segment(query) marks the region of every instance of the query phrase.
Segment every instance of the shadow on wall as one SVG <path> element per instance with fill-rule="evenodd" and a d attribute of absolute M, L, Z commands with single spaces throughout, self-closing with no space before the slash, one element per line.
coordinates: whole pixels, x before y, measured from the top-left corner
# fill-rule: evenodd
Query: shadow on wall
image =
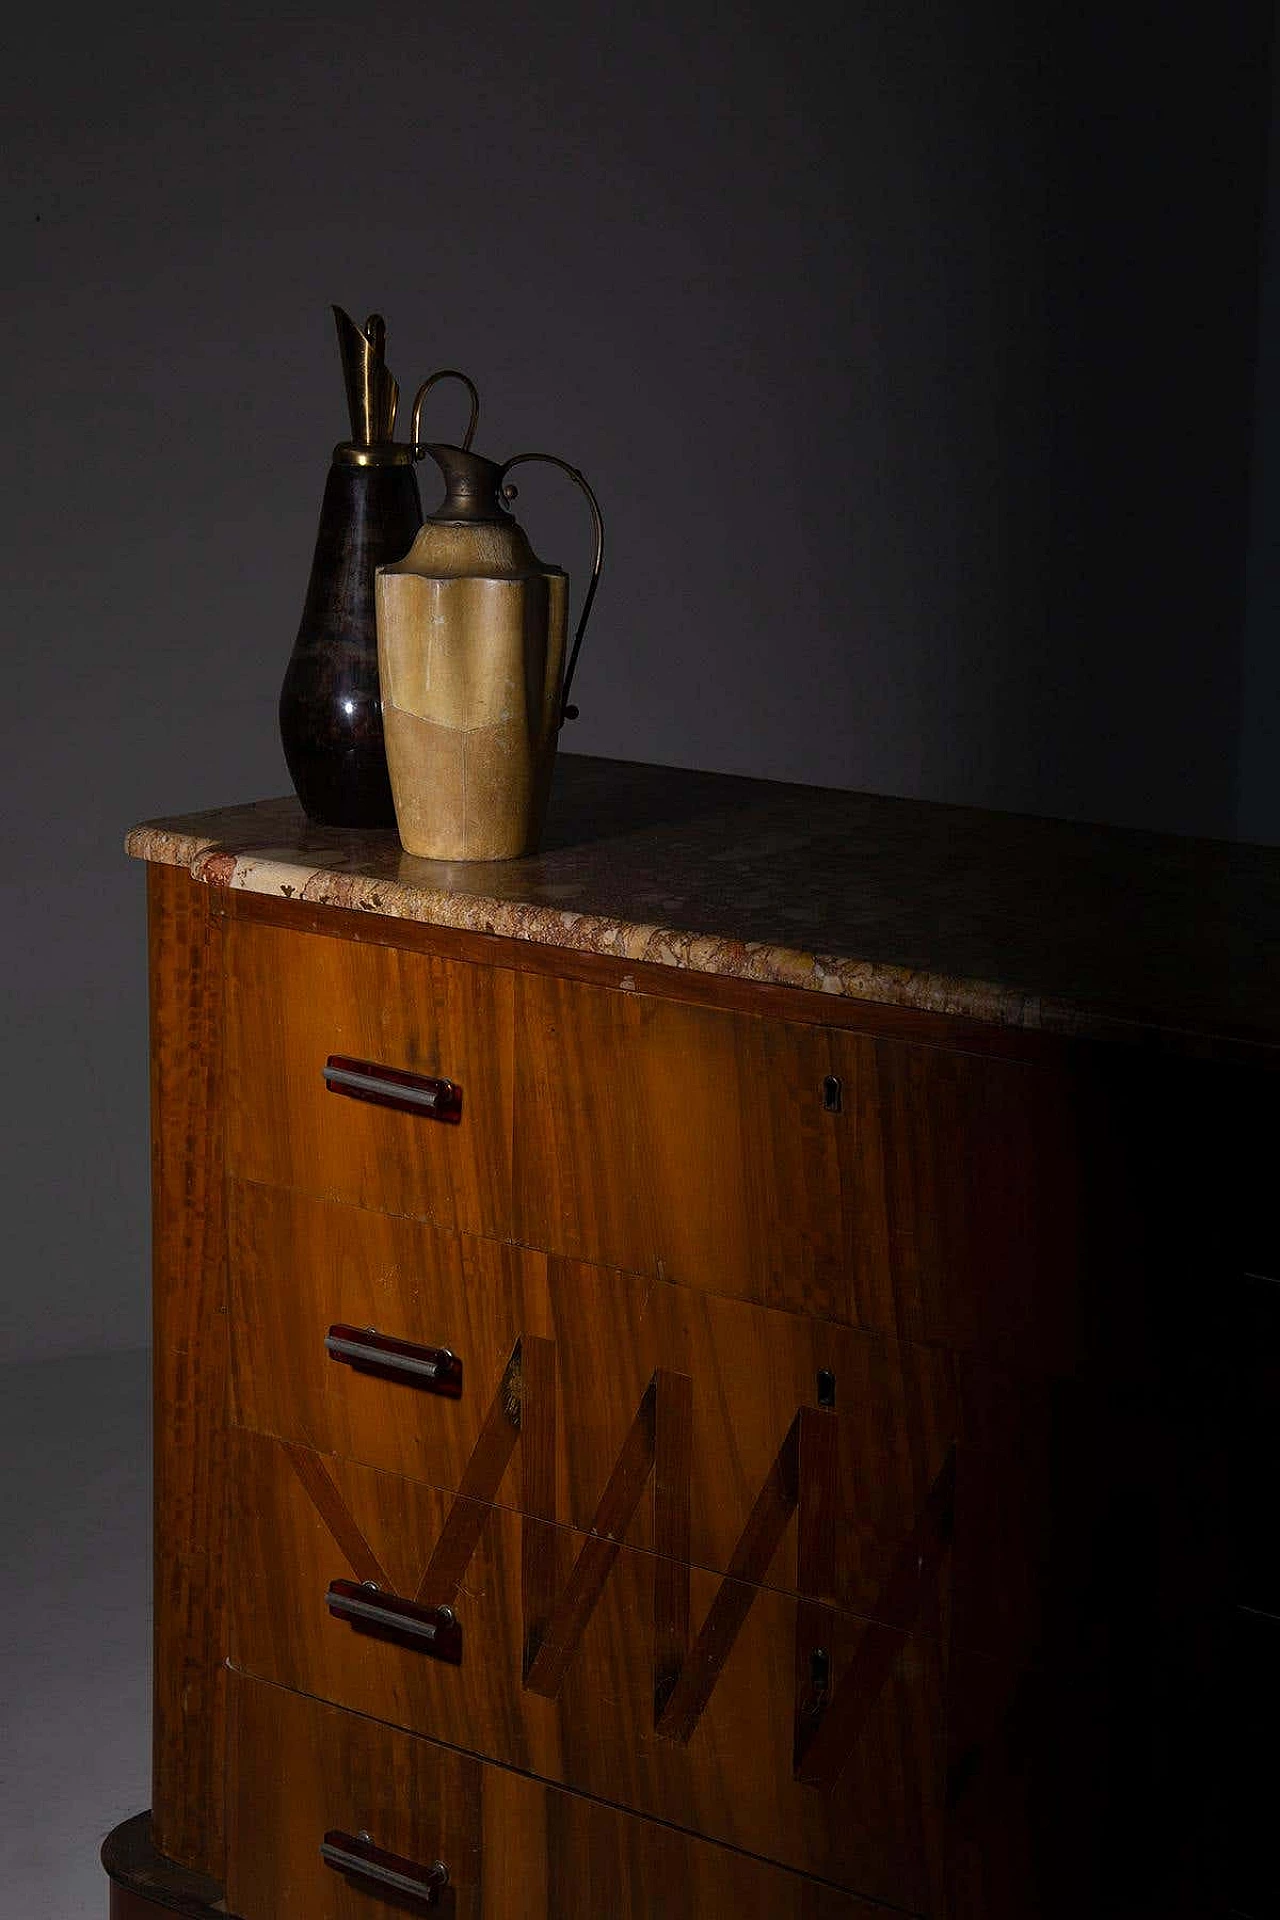
<path fill-rule="evenodd" d="M 118 848 L 131 821 L 286 790 L 275 703 L 301 609 L 330 449 L 347 427 L 328 304 L 388 315 L 390 364 L 409 393 L 431 366 L 464 365 L 485 394 L 477 447 L 500 458 L 532 446 L 563 454 L 592 478 L 609 517 L 610 554 L 577 685 L 576 751 L 1198 832 L 1230 833 L 1237 754 L 1243 554 L 1270 9 L 1250 1 L 1206 15 L 1040 0 L 816 0 L 800 20 L 772 5 L 502 9 L 254 10 L 232 3 L 211 15 L 99 13 L 69 35 L 57 10 L 27 10 L 0 77 L 7 140 L 5 262 L 13 351 L 0 365 L 21 479 L 7 508 L 6 813 L 13 849 L 3 901 L 25 1014 L 11 1038 L 7 1217 L 13 1271 L 43 1276 L 8 1304 L 12 1352 L 139 1345 L 145 1337 L 145 1029 L 139 889 Z M 582 573 L 587 532 L 569 483 L 530 477 L 520 513 L 538 551 Z M 442 395 L 431 433 L 459 432 Z"/>
<path fill-rule="evenodd" d="M 389 5 L 353 48 L 350 12 L 323 5 L 298 18 L 106 19 L 66 46 L 53 20 L 29 20 L 31 67 L 11 66 L 11 270 L 25 346 L 7 365 L 13 420 L 42 408 L 14 533 L 28 713 L 61 712 L 53 769 L 80 819 L 88 769 L 113 819 L 282 789 L 274 700 L 298 618 L 329 447 L 346 429 L 327 303 L 388 314 L 390 363 L 409 393 L 431 364 L 467 366 L 485 393 L 478 447 L 501 457 L 531 445 L 564 453 L 595 481 L 610 520 L 610 560 L 582 671 L 578 750 L 1199 832 L 1231 831 L 1270 9 L 1254 0 L 1204 17 L 1047 0 L 818 0 L 801 33 L 773 8 L 673 7 L 610 10 L 560 3 L 490 19 Z M 542 475 L 522 490 L 534 546 L 582 573 L 585 525 L 569 485 Z M 50 790 L 47 739 L 16 728 L 18 792 Z M 69 449 L 75 448 L 78 540 L 67 541 Z M 431 431 L 453 428 L 445 395 L 432 396 Z"/>

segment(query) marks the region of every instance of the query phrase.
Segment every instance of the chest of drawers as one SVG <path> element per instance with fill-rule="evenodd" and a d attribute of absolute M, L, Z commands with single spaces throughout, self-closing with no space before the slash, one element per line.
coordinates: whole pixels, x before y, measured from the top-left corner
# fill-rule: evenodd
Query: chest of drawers
<path fill-rule="evenodd" d="M 660 871 L 806 887 L 802 828 L 856 798 L 705 780 L 566 762 L 565 803 L 592 871 L 566 882 L 552 855 L 502 870 L 510 899 L 489 898 L 495 872 L 408 861 L 382 839 L 318 835 L 278 805 L 140 830 L 134 849 L 149 859 L 153 1032 L 157 1483 L 155 1782 L 150 1822 L 107 1844 L 118 1920 L 160 1909 L 284 1920 L 438 1911 L 466 1920 L 596 1920 L 596 1916 L 990 1917 L 1202 1914 L 1233 1872 L 1214 1751 L 1233 1639 L 1226 1494 L 1237 1276 L 1267 1262 L 1268 1041 L 1209 1019 L 1198 1037 L 1097 994 L 1067 998 L 754 938 L 750 898 L 700 904 L 706 935 L 654 927 L 655 888 L 624 870 L 641 845 Z M 608 915 L 552 904 L 589 898 L 604 876 L 631 895 Z M 823 857 L 848 875 L 860 821 Z"/>

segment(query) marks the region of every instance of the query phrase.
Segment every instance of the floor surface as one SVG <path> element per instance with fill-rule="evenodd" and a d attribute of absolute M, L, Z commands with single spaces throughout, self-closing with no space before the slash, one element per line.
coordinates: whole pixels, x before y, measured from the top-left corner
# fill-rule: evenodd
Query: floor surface
<path fill-rule="evenodd" d="M 149 1356 L 143 1351 L 0 1366 L 0 1807 L 0 1915 L 5 1920 L 106 1920 L 108 1892 L 97 1854 L 106 1831 L 150 1802 L 150 1431 Z"/>

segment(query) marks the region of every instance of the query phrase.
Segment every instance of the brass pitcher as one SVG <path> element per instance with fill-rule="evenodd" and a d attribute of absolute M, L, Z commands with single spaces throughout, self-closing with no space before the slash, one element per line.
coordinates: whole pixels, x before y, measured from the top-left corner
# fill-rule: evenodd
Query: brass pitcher
<path fill-rule="evenodd" d="M 596 497 L 582 474 L 554 455 L 520 454 L 500 465 L 463 447 L 433 443 L 419 448 L 439 464 L 447 487 L 444 502 L 425 522 L 405 559 L 379 568 L 376 577 L 378 656 L 386 750 L 400 839 L 409 853 L 446 860 L 503 860 L 535 852 L 544 826 L 559 731 L 564 719 L 576 716 L 568 695 L 603 563 L 603 525 Z M 589 499 L 595 539 L 593 567 L 572 647 L 566 662 L 568 578 L 562 568 L 542 562 L 505 504 L 517 493 L 506 476 L 525 461 L 546 461 L 566 473 Z"/>

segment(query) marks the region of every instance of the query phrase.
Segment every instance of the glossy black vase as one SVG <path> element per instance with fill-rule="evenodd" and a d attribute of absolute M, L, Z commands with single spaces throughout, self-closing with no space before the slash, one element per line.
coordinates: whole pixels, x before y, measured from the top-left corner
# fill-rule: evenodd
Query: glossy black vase
<path fill-rule="evenodd" d="M 395 816 L 384 748 L 374 600 L 374 570 L 404 557 L 423 521 L 412 457 L 407 447 L 338 448 L 325 489 L 313 563 L 301 621 L 281 691 L 279 711 L 281 734 L 289 771 L 303 809 L 315 822 L 340 827 L 395 827 Z"/>

